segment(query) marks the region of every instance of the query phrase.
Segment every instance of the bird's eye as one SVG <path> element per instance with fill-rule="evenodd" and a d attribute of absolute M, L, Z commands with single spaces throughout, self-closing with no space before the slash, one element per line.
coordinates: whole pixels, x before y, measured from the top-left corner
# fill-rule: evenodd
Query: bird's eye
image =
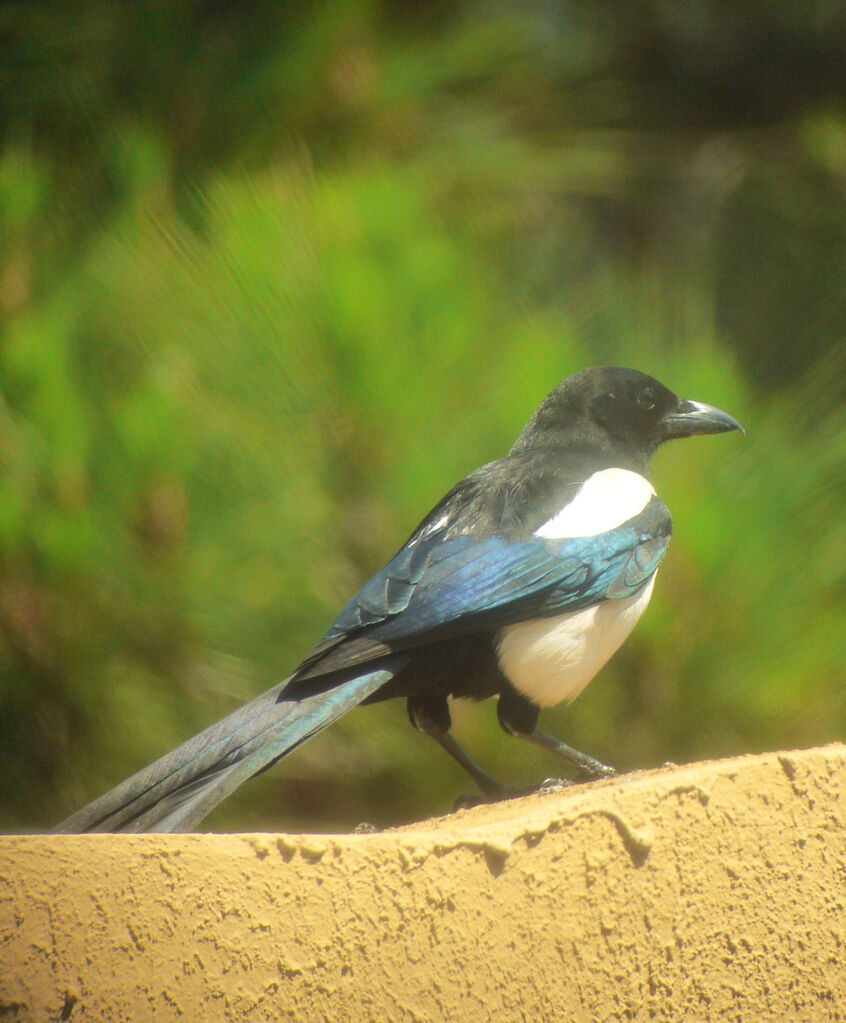
<path fill-rule="evenodd" d="M 645 387 L 637 394 L 637 404 L 642 408 L 648 411 L 654 410 L 656 404 L 655 391 L 650 387 Z"/>

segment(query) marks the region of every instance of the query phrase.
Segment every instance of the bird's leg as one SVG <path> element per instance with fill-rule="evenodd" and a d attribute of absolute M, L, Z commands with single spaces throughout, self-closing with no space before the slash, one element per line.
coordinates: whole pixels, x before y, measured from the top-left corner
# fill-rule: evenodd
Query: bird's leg
<path fill-rule="evenodd" d="M 585 777 L 592 779 L 615 776 L 618 772 L 612 767 L 572 747 L 548 733 L 536 729 L 529 733 L 514 733 L 519 737 L 524 738 L 542 748 L 552 752 L 574 764 Z"/>
<path fill-rule="evenodd" d="M 585 778 L 601 778 L 617 775 L 615 769 L 579 751 L 553 736 L 541 731 L 537 727 L 540 709 L 514 690 L 503 693 L 498 702 L 497 713 L 501 725 L 506 732 L 517 737 L 525 739 L 565 759 L 576 766 Z"/>
<path fill-rule="evenodd" d="M 442 747 L 474 780 L 485 797 L 490 800 L 504 799 L 515 794 L 514 791 L 484 771 L 450 733 L 451 719 L 446 697 L 439 695 L 424 697 L 410 697 L 407 702 L 408 713 L 412 724 L 439 743 Z"/>

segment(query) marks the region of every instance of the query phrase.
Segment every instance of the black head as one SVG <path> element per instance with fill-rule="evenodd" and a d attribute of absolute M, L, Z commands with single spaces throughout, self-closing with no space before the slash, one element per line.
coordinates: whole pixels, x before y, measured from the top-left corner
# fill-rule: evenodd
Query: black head
<path fill-rule="evenodd" d="M 511 452 L 538 447 L 566 445 L 606 451 L 640 468 L 645 468 L 657 447 L 666 440 L 743 429 L 733 417 L 714 407 L 679 397 L 654 378 L 635 370 L 612 367 L 598 367 L 581 371 L 564 380 L 547 398 L 524 429 Z"/>

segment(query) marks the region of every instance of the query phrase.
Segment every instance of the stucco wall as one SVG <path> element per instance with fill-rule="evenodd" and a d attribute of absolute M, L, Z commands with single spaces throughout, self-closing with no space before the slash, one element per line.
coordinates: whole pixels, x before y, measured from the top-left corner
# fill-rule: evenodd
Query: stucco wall
<path fill-rule="evenodd" d="M 846 1020 L 846 746 L 804 751 L 672 768 L 470 811 L 389 833 L 333 836 L 244 835 L 0 837 L 0 1020 L 111 1020 L 484 1021 L 725 1020 Z"/>

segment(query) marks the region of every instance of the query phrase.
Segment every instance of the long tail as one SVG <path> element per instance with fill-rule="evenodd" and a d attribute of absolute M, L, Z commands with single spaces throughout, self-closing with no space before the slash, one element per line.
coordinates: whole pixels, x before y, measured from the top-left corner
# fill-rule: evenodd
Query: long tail
<path fill-rule="evenodd" d="M 105 832 L 175 832 L 189 830 L 242 783 L 274 763 L 366 699 L 394 676 L 399 663 L 391 663 L 318 693 L 291 700 L 282 695 L 288 680 L 282 682 L 157 760 L 61 822 L 52 830 L 59 833 Z"/>

